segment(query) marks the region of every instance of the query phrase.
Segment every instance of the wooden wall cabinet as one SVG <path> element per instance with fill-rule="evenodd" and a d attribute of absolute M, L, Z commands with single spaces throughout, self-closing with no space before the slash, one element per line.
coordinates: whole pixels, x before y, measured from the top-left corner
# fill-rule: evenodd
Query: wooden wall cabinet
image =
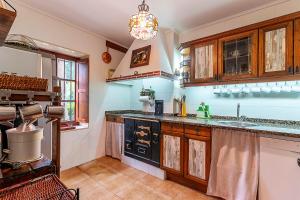
<path fill-rule="evenodd" d="M 219 63 L 218 61 L 219 71 L 219 80 L 233 80 L 249 78 L 257 77 L 257 63 L 258 41 L 258 30 L 249 31 L 230 36 L 224 37 L 219 40 L 219 52 L 218 57 Z"/>
<path fill-rule="evenodd" d="M 283 81 L 298 80 L 300 73 L 300 12 L 296 12 L 290 14 L 236 29 L 209 36 L 185 43 L 181 45 L 183 48 L 191 47 L 192 50 L 191 55 L 192 59 L 191 68 L 191 81 L 183 85 L 187 87 L 192 86 L 214 85 L 223 84 L 248 83 L 252 83 L 274 81 Z M 210 48 L 215 45 L 216 41 L 218 42 L 218 48 Z M 217 58 L 217 70 L 215 64 Z M 215 50 L 219 51 L 216 56 Z"/>
<path fill-rule="evenodd" d="M 260 77 L 267 76 L 276 76 L 289 75 L 293 75 L 294 71 L 293 54 L 293 21 L 285 22 L 264 27 L 259 29 L 259 39 L 260 37 L 259 46 L 260 51 L 259 56 L 259 73 Z"/>
<path fill-rule="evenodd" d="M 210 169 L 211 155 L 211 129 L 197 126 L 187 125 L 181 125 L 169 123 L 162 123 L 161 158 L 161 168 L 167 172 L 167 178 L 200 190 L 205 191 L 207 187 Z M 179 129 L 178 126 L 182 126 Z"/>
<path fill-rule="evenodd" d="M 213 41 L 207 42 L 195 45 L 191 47 L 191 81 L 194 82 L 212 82 L 217 81 L 217 54 L 218 44 L 217 39 Z"/>
<path fill-rule="evenodd" d="M 9 32 L 16 17 L 16 10 L 15 12 L 5 9 L 1 7 L 0 8 L 0 46 L 2 46 L 3 45 L 6 38 Z"/>
<path fill-rule="evenodd" d="M 295 20 L 294 29 L 294 72 L 297 76 L 298 75 L 300 74 L 300 18 L 299 18 Z"/>

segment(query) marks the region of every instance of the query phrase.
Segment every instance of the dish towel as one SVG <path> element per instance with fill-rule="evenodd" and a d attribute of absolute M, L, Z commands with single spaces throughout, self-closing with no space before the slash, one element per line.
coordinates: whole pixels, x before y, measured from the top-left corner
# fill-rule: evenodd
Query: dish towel
<path fill-rule="evenodd" d="M 106 122 L 106 144 L 105 148 L 106 152 L 106 155 L 121 160 L 123 151 L 123 139 L 124 129 L 124 125 L 120 123 L 110 122 Z"/>
<path fill-rule="evenodd" d="M 257 135 L 246 131 L 242 131 L 222 129 L 213 129 L 212 134 L 212 156 L 210 174 L 207 193 L 209 195 L 220 197 L 229 200 L 256 200 L 257 196 L 258 184 L 259 162 L 259 139 Z"/>

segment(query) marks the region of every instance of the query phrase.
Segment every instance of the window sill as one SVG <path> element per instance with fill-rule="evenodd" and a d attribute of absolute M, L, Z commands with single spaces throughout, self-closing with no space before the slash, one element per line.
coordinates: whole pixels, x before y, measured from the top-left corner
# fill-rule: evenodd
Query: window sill
<path fill-rule="evenodd" d="M 61 128 L 61 132 L 67 132 L 80 130 L 87 129 L 89 128 L 89 124 L 87 123 L 82 123 L 80 124 L 75 126 L 69 127 Z"/>

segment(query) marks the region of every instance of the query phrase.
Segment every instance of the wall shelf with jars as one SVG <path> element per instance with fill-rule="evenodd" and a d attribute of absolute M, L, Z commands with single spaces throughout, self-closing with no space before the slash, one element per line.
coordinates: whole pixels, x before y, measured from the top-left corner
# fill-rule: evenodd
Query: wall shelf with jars
<path fill-rule="evenodd" d="M 180 77 L 179 75 L 180 84 L 183 85 L 186 83 L 189 83 L 191 79 L 190 80 L 191 74 L 191 63 L 190 48 L 185 48 L 180 51 L 181 57 L 180 67 L 179 71 Z"/>

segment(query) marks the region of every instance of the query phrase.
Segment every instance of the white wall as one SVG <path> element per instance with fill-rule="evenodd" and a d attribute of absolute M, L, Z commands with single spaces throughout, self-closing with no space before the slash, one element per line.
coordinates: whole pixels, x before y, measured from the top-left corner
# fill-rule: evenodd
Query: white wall
<path fill-rule="evenodd" d="M 38 54 L 34 53 L 6 47 L 0 47 L 0 72 L 17 73 L 20 75 L 24 75 L 29 76 L 38 77 L 42 76 L 40 72 L 42 64 L 41 65 L 42 60 L 42 56 Z"/>
<path fill-rule="evenodd" d="M 241 115 L 254 118 L 289 120 L 295 120 L 300 121 L 300 108 L 299 104 L 300 100 L 300 93 L 292 92 L 287 92 L 264 94 L 250 94 L 246 96 L 241 95 L 237 96 L 231 94 L 230 96 L 216 95 L 213 92 L 213 86 L 195 87 L 180 89 L 178 81 L 172 81 L 160 78 L 153 78 L 137 81 L 136 80 L 131 91 L 131 108 L 134 109 L 154 112 L 154 109 L 144 105 L 138 100 L 139 94 L 143 86 L 146 88 L 152 87 L 156 92 L 156 99 L 164 100 L 164 111 L 167 113 L 173 113 L 173 97 L 177 98 L 184 94 L 186 95 L 187 113 L 196 114 L 196 110 L 202 101 L 210 105 L 211 112 L 213 115 L 228 116 L 236 116 L 236 109 L 237 103 L 241 103 Z M 287 82 L 288 85 L 296 85 L 296 81 Z M 256 87 L 256 84 L 247 84 L 247 87 Z M 261 83 L 257 86 L 262 87 L 266 86 L 266 83 Z M 278 85 L 281 86 L 285 85 L 285 82 L 279 82 Z M 269 87 L 275 86 L 275 83 L 268 83 Z M 242 87 L 246 85 L 240 83 L 237 87 Z M 236 87 L 235 85 L 229 85 L 228 87 Z M 300 85 L 300 80 L 298 84 Z"/>
<path fill-rule="evenodd" d="M 101 59 L 102 52 L 106 51 L 105 38 L 88 32 L 65 22 L 26 6 L 20 0 L 12 2 L 18 11 L 18 15 L 10 33 L 23 34 L 33 38 L 87 54 L 90 59 L 90 121 L 89 128 L 84 130 L 64 132 L 61 137 L 61 159 L 62 169 L 66 169 L 94 159 L 104 155 L 105 143 L 105 129 L 104 114 L 105 110 L 126 109 L 130 108 L 130 90 L 128 86 L 109 85 L 104 82 L 107 75 L 107 70 L 113 67 L 119 63 L 124 54 L 110 49 L 113 61 L 110 65 L 104 64 Z"/>
<path fill-rule="evenodd" d="M 300 0 L 278 0 L 271 4 L 267 5 L 251 10 L 240 13 L 236 15 L 225 18 L 211 23 L 200 26 L 190 30 L 188 30 L 180 34 L 179 39 L 180 43 L 181 43 L 193 40 L 214 34 L 215 34 L 230 30 L 244 26 L 259 22 L 277 17 L 296 12 L 300 10 Z"/>

